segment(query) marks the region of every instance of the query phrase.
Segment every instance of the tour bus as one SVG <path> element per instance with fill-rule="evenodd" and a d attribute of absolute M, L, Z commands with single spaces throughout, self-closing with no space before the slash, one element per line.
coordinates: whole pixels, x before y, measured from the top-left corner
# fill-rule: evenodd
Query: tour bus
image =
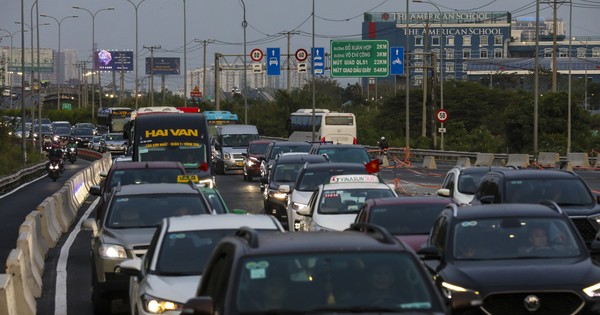
<path fill-rule="evenodd" d="M 123 132 L 125 123 L 131 118 L 131 115 L 134 110 L 130 108 L 124 107 L 103 107 L 98 110 L 97 117 L 98 125 L 99 129 L 105 129 L 106 132 Z"/>
<path fill-rule="evenodd" d="M 233 114 L 228 111 L 204 111 L 203 114 L 205 115 L 209 129 L 209 135 L 212 137 L 216 135 L 216 127 L 221 125 L 240 124 L 237 114 Z"/>
<path fill-rule="evenodd" d="M 177 161 L 182 163 L 188 173 L 196 174 L 200 179 L 200 183 L 210 187 L 214 187 L 214 180 L 212 173 L 211 149 L 209 143 L 208 128 L 205 117 L 202 113 L 156 112 L 151 113 L 137 114 L 132 122 L 131 141 L 133 145 L 132 156 L 132 161 Z"/>
<path fill-rule="evenodd" d="M 288 141 L 311 141 L 332 142 L 338 144 L 357 144 L 357 128 L 355 115 L 351 113 L 345 113 L 335 112 L 325 109 L 315 109 L 314 115 L 315 121 L 315 139 L 312 139 L 313 123 L 313 113 L 312 109 L 299 109 L 291 114 L 287 124 L 288 128 Z"/>

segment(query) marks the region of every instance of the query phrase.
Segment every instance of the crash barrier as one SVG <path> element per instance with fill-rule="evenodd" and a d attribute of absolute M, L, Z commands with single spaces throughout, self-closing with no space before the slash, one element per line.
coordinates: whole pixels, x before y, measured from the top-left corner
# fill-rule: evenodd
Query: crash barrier
<path fill-rule="evenodd" d="M 513 166 L 519 168 L 525 168 L 529 167 L 530 164 L 529 159 L 529 155 L 527 154 L 508 154 L 508 161 L 506 162 L 506 166 Z"/>
<path fill-rule="evenodd" d="M 426 156 L 424 159 L 422 167 L 424 168 L 431 169 L 437 169 L 436 160 L 435 162 L 435 157 L 431 156 Z"/>
<path fill-rule="evenodd" d="M 557 168 L 560 161 L 560 157 L 558 153 L 554 152 L 539 152 L 538 157 L 537 164 L 542 167 L 545 168 Z"/>
<path fill-rule="evenodd" d="M 590 166 L 588 155 L 587 153 L 568 153 L 567 156 L 567 162 L 571 162 L 571 167 L 585 167 L 589 168 Z"/>
<path fill-rule="evenodd" d="M 25 315 L 36 314 L 36 298 L 41 296 L 43 289 L 42 279 L 44 268 L 44 261 L 50 248 L 55 247 L 61 236 L 68 231 L 77 215 L 77 211 L 86 199 L 90 186 L 100 184 L 100 173 L 108 170 L 112 163 L 111 154 L 104 154 L 101 159 L 94 161 L 91 166 L 79 172 L 65 182 L 62 188 L 42 201 L 34 211 L 27 215 L 19 230 L 16 248 L 12 249 L 6 262 L 6 274 L 0 274 L 0 315 Z"/>
<path fill-rule="evenodd" d="M 459 167 L 470 167 L 471 165 L 470 159 L 467 157 L 459 157 L 457 160 L 456 166 Z"/>
<path fill-rule="evenodd" d="M 2 178 L 0 178 L 0 193 L 4 193 L 14 187 L 19 183 L 22 178 L 26 178 L 40 172 L 45 171 L 46 161 L 23 169 L 16 173 Z"/>
<path fill-rule="evenodd" d="M 477 166 L 492 166 L 494 159 L 494 154 L 488 153 L 477 153 L 476 161 L 475 161 L 474 165 Z"/>

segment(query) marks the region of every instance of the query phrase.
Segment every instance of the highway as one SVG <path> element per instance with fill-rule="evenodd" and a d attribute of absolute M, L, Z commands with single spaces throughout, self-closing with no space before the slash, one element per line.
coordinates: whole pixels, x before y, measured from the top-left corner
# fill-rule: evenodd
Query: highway
<path fill-rule="evenodd" d="M 46 259 L 43 277 L 43 290 L 42 297 L 37 299 L 37 313 L 45 315 L 56 314 L 93 314 L 90 296 L 91 272 L 89 257 L 90 235 L 88 231 L 79 231 L 79 221 L 86 217 L 95 215 L 89 208 L 97 198 L 90 196 L 79 211 L 75 222 L 68 233 L 62 235 L 57 246 L 50 250 Z M 0 197 L 0 209 L 2 209 L 2 243 L 1 252 L 5 260 L 11 248 L 15 247 L 18 227 L 28 213 L 46 197 L 58 190 L 62 182 L 89 163 L 80 159 L 75 165 L 67 165 L 67 172 L 55 183 L 45 176 L 9 194 Z M 451 168 L 450 164 L 438 163 L 438 169 L 431 170 L 418 167 L 402 168 L 383 168 L 380 173 L 387 183 L 394 184 L 394 177 L 399 179 L 400 190 L 410 194 L 431 194 L 439 187 L 447 170 Z M 243 181 L 241 173 L 233 174 L 217 176 L 217 184 L 230 209 L 243 209 L 255 214 L 263 213 L 263 203 L 257 179 L 250 183 Z M 579 173 L 596 192 L 600 192 L 600 172 L 590 171 L 579 171 Z M 119 314 L 127 314 L 128 310 L 123 303 L 116 301 L 113 307 Z"/>

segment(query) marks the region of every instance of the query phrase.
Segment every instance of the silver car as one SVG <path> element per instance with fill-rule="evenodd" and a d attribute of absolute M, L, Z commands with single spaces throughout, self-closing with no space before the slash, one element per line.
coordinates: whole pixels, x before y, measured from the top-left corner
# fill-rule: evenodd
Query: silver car
<path fill-rule="evenodd" d="M 124 154 L 127 148 L 126 141 L 123 137 L 123 133 L 106 133 L 101 136 L 100 145 L 100 151 L 103 152 L 116 153 L 120 153 Z"/>

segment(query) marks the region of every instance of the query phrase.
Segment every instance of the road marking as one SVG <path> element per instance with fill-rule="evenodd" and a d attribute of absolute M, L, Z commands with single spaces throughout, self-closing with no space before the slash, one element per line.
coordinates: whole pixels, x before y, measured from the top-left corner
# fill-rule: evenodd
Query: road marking
<path fill-rule="evenodd" d="M 61 249 L 56 270 L 55 302 L 55 315 L 67 315 L 67 265 L 69 253 L 71 247 L 81 229 L 81 223 L 88 218 L 90 214 L 95 208 L 101 198 L 97 198 L 89 207 L 77 223 L 73 230 L 69 235 L 62 248 Z"/>

